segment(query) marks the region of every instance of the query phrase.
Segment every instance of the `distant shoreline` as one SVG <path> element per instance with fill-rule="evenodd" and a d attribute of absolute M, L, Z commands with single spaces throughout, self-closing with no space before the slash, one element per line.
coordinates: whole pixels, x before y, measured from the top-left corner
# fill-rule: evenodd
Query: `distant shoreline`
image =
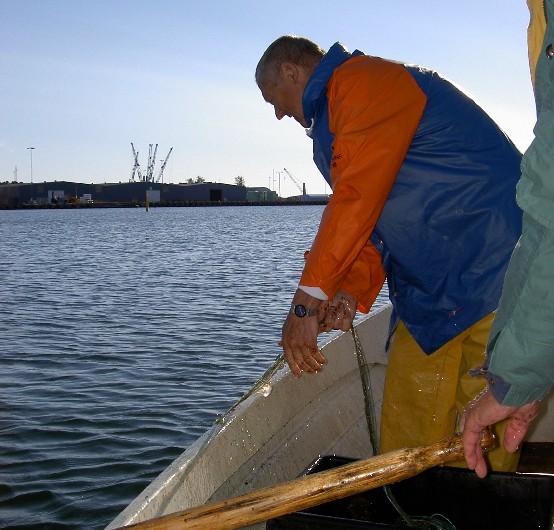
<path fill-rule="evenodd" d="M 154 203 L 150 203 L 148 207 L 153 208 L 178 207 L 215 207 L 238 206 L 296 206 L 319 205 L 326 205 L 328 201 L 297 201 L 280 200 L 278 201 L 175 201 Z M 145 202 L 95 202 L 93 203 L 73 203 L 51 204 L 30 204 L 26 203 L 11 206 L 4 204 L 0 204 L 0 210 L 32 210 L 55 209 L 80 209 L 103 208 L 146 208 Z"/>

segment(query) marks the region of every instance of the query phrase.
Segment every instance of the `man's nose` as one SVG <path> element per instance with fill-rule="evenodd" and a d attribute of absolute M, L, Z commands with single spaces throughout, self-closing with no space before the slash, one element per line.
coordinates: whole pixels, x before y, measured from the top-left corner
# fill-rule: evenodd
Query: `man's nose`
<path fill-rule="evenodd" d="M 278 120 L 280 120 L 286 115 L 283 111 L 276 107 L 275 108 L 275 115 Z"/>

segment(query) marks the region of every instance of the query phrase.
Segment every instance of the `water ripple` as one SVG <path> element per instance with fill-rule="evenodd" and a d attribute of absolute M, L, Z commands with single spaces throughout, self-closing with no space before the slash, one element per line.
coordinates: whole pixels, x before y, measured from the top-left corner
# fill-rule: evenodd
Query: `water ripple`
<path fill-rule="evenodd" d="M 228 409 L 264 372 L 277 354 L 281 325 L 303 265 L 303 252 L 310 247 L 323 207 L 200 208 L 130 209 L 0 211 L 0 528 L 43 529 L 102 528 L 165 467 L 213 423 L 218 414 Z"/>

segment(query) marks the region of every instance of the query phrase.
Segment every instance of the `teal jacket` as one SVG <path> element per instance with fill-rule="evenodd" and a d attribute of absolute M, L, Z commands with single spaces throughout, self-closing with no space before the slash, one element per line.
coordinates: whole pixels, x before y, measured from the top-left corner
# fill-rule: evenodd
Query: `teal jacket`
<path fill-rule="evenodd" d="M 537 122 L 534 129 L 535 138 L 523 157 L 521 167 L 522 173 L 517 188 L 516 200 L 524 212 L 523 234 L 508 270 L 497 318 L 492 329 L 485 374 L 489 383 L 489 389 L 499 403 L 518 407 L 534 400 L 544 398 L 550 391 L 554 382 L 554 21 L 554 0 L 544 0 L 544 7 L 547 24 L 536 68 L 535 81 L 535 94 L 537 113 Z M 542 9 L 537 1 L 535 8 Z"/>
<path fill-rule="evenodd" d="M 537 63 L 535 83 L 535 94 L 537 113 L 537 121 L 534 131 L 536 137 L 526 152 L 521 164 L 522 174 L 517 187 L 517 202 L 521 208 L 538 222 L 550 229 L 554 229 L 554 23 L 547 24 L 541 53 Z M 554 0 L 544 0 L 544 8 L 547 21 L 552 21 L 554 16 Z"/>

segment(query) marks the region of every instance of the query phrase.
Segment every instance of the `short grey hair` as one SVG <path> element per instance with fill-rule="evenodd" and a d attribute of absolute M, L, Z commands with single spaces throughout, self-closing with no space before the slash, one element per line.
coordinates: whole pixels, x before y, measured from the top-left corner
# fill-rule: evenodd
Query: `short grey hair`
<path fill-rule="evenodd" d="M 285 35 L 274 41 L 266 50 L 259 61 L 256 68 L 255 77 L 256 83 L 261 87 L 262 83 L 275 79 L 278 75 L 282 63 L 287 62 L 302 66 L 309 67 L 319 63 L 325 52 L 320 46 L 306 38 L 292 35 Z"/>

